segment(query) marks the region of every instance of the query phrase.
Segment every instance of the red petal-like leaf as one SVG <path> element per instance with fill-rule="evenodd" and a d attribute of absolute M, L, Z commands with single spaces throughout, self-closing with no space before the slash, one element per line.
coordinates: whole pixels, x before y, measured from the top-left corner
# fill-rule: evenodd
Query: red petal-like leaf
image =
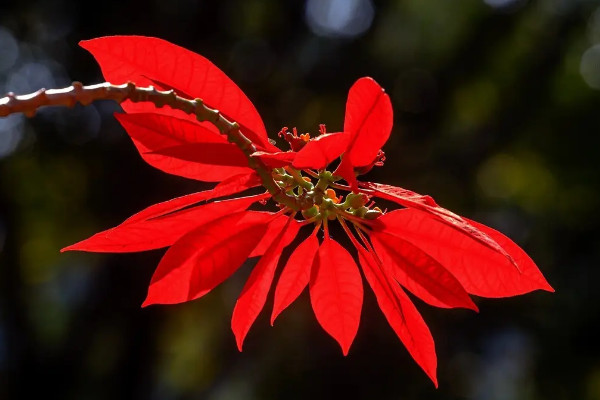
<path fill-rule="evenodd" d="M 261 178 L 254 172 L 247 174 L 242 174 L 233 176 L 222 181 L 214 187 L 211 191 L 210 199 L 226 196 L 244 191 L 245 190 L 259 186 L 262 184 Z"/>
<path fill-rule="evenodd" d="M 343 156 L 341 161 L 337 168 L 333 174 L 341 177 L 346 180 L 346 181 L 352 189 L 352 191 L 358 193 L 359 189 L 359 184 L 356 178 L 356 175 L 354 171 L 354 167 L 351 162 L 349 158 L 345 156 Z"/>
<path fill-rule="evenodd" d="M 118 226 L 96 234 L 89 238 L 60 250 L 64 251 L 75 250 L 94 252 L 111 252 L 115 253 L 134 252 L 156 249 L 168 246 L 174 243 L 185 234 L 193 229 L 230 213 L 234 213 L 245 209 L 255 202 L 269 198 L 270 194 L 264 194 L 215 202 L 182 210 L 182 208 L 211 197 L 211 190 L 186 196 L 166 202 L 154 205 L 131 217 Z"/>
<path fill-rule="evenodd" d="M 359 260 L 366 278 L 374 293 L 380 308 L 392 328 L 417 363 L 432 380 L 437 389 L 438 385 L 436 374 L 437 360 L 434 341 L 428 328 L 422 317 L 414 305 L 398 284 L 391 277 L 386 275 L 378 262 L 361 246 L 357 246 L 359 253 Z"/>
<path fill-rule="evenodd" d="M 444 308 L 463 307 L 477 311 L 477 307 L 470 298 L 468 294 L 456 278 L 437 261 L 414 245 L 391 232 L 383 233 L 372 231 L 371 240 L 375 250 L 384 267 L 388 276 L 393 276 L 403 286 L 415 295 L 431 305 Z"/>
<path fill-rule="evenodd" d="M 336 133 L 323 134 L 310 140 L 296 155 L 293 161 L 294 168 L 301 169 L 323 169 L 342 154 L 347 147 L 351 136 L 344 132 L 338 132 Z"/>
<path fill-rule="evenodd" d="M 249 256 L 250 257 L 254 257 L 263 255 L 271 244 L 273 237 L 276 237 L 286 223 L 286 218 L 278 218 L 269 224 L 267 231 L 264 236 Z M 300 228 L 300 225 L 294 222 L 289 225 L 284 234 L 283 242 L 285 247 L 289 245 L 295 238 Z"/>
<path fill-rule="evenodd" d="M 242 351 L 243 342 L 251 326 L 254 322 L 264 306 L 274 275 L 281 253 L 285 245 L 284 240 L 287 229 L 293 225 L 297 225 L 293 217 L 289 217 L 286 224 L 275 237 L 271 237 L 272 242 L 263 256 L 253 270 L 244 287 L 237 301 L 233 312 L 231 324 L 232 329 L 236 338 L 238 349 Z M 295 228 L 295 233 L 299 230 Z"/>
<path fill-rule="evenodd" d="M 259 151 L 252 154 L 252 156 L 261 160 L 267 167 L 272 168 L 279 168 L 287 166 L 291 164 L 295 157 L 297 153 L 291 151 L 285 152 L 276 152 L 272 153 Z"/>
<path fill-rule="evenodd" d="M 282 272 L 276 287 L 274 299 L 274 304 L 271 319 L 272 326 L 278 315 L 292 303 L 300 294 L 308 284 L 310 279 L 311 271 L 317 251 L 319 247 L 319 243 L 315 231 L 294 250 L 287 262 Z"/>
<path fill-rule="evenodd" d="M 518 264 L 519 270 L 504 256 L 468 235 L 439 220 L 431 218 L 421 211 L 410 209 L 403 209 L 386 213 L 377 220 L 384 225 L 384 230 L 402 238 L 418 247 L 442 264 L 461 284 L 468 293 L 485 297 L 505 297 L 517 295 L 539 289 L 552 291 L 539 270 L 523 251 L 501 234 L 486 227 L 484 232 L 500 242 L 513 256 Z M 481 230 L 482 225 L 472 225 Z"/>
<path fill-rule="evenodd" d="M 513 264 L 513 268 L 519 268 L 511 256 L 502 247 L 486 234 L 472 225 L 460 216 L 438 205 L 431 196 L 424 196 L 403 188 L 382 184 L 367 182 L 361 182 L 360 186 L 367 189 L 366 193 L 373 194 L 378 197 L 395 202 L 405 207 L 412 208 L 423 212 L 470 237 L 504 256 Z"/>
<path fill-rule="evenodd" d="M 528 280 L 532 282 L 535 289 L 542 289 L 550 292 L 554 292 L 554 290 L 549 284 L 533 260 L 528 256 L 526 252 L 510 239 L 503 234 L 492 228 L 472 220 L 466 219 L 469 223 L 481 231 L 485 233 L 494 240 L 508 252 L 515 261 L 524 275 L 526 275 Z M 521 284 L 521 290 L 525 289 Z"/>
<path fill-rule="evenodd" d="M 174 304 L 196 299 L 207 293 L 230 276 L 246 259 L 266 229 L 268 221 L 274 217 L 270 214 L 247 211 L 228 215 L 203 226 L 199 226 L 182 237 L 165 253 L 152 278 L 147 297 L 142 306 L 154 304 Z M 245 216 L 253 213 L 252 218 L 246 219 Z"/>
<path fill-rule="evenodd" d="M 169 116 L 150 113 L 139 113 L 135 114 L 115 114 L 116 119 L 120 122 L 131 138 L 143 159 L 149 164 L 165 172 L 197 180 L 213 182 L 222 180 L 232 176 L 244 173 L 251 173 L 251 169 L 247 167 L 247 162 L 239 166 L 233 166 L 213 165 L 216 163 L 197 163 L 167 155 L 159 154 L 154 152 L 167 148 L 177 146 L 209 146 L 213 145 L 234 146 L 227 142 L 226 138 L 203 127 L 185 120 Z M 240 153 L 239 149 L 235 149 Z"/>
<path fill-rule="evenodd" d="M 234 167 L 247 167 L 248 161 L 245 155 L 236 145 L 228 143 L 213 143 L 208 142 L 204 143 L 195 143 L 163 148 L 150 153 L 178 159 L 190 162 L 212 165 Z"/>
<path fill-rule="evenodd" d="M 350 159 L 353 166 L 358 167 L 369 165 L 374 161 L 378 152 L 388 139 L 393 125 L 393 111 L 389 97 L 381 86 L 371 78 L 365 77 L 356 81 L 349 91 L 346 107 L 344 130 L 350 137 L 350 145 L 346 154 Z"/>
<path fill-rule="evenodd" d="M 344 355 L 347 355 L 358 329 L 360 318 L 363 296 L 363 290 L 361 277 L 357 267 L 350 253 L 334 240 L 327 237 L 318 249 L 318 260 L 312 272 L 310 282 L 310 293 L 311 303 L 317 319 L 326 332 L 332 336 L 340 345 Z"/>
<path fill-rule="evenodd" d="M 274 149 L 269 142 L 265 128 L 261 118 L 254 106 L 238 86 L 210 61 L 199 55 L 181 47 L 157 38 L 137 36 L 110 36 L 80 42 L 81 46 L 92 53 L 99 64 L 106 80 L 116 84 L 132 81 L 139 85 L 147 85 L 159 83 L 164 87 L 172 88 L 179 94 L 192 98 L 202 98 L 207 105 L 221 111 L 226 117 L 239 123 L 244 134 L 256 143 L 267 149 Z M 128 112 L 145 112 L 157 110 L 149 104 L 125 102 L 121 105 Z M 182 116 L 186 114 L 173 112 L 172 115 Z M 186 116 L 184 118 L 194 120 L 194 116 Z"/>

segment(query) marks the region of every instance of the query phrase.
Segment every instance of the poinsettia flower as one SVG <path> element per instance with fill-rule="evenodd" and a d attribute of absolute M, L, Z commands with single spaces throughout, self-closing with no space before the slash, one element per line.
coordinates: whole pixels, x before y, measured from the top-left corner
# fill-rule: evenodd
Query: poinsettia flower
<path fill-rule="evenodd" d="M 139 85 L 152 85 L 189 99 L 201 98 L 205 104 L 220 111 L 220 117 L 239 123 L 240 131 L 254 146 L 249 154 L 233 144 L 211 124 L 177 110 L 146 103 L 122 103 L 126 113 L 116 115 L 146 162 L 166 172 L 202 181 L 219 182 L 212 190 L 195 193 L 148 207 L 117 226 L 63 249 L 102 252 L 133 252 L 169 247 L 153 275 L 144 305 L 179 303 L 201 298 L 233 274 L 249 258 L 260 257 L 237 300 L 232 319 L 232 328 L 240 351 L 251 326 L 264 307 L 271 286 L 275 286 L 271 324 L 307 287 L 317 321 L 339 344 L 344 355 L 348 354 L 359 327 L 363 298 L 363 276 L 374 293 L 383 314 L 412 357 L 437 386 L 435 345 L 430 331 L 405 290 L 434 307 L 478 310 L 470 295 L 486 297 L 507 297 L 538 290 L 554 291 L 529 256 L 509 238 L 491 228 L 462 217 L 438 205 L 430 196 L 420 195 L 404 188 L 358 180 L 357 176 L 384 162 L 382 149 L 392 130 L 393 114 L 389 97 L 373 78 L 361 78 L 349 89 L 343 131 L 328 133 L 322 124 L 316 136 L 284 128 L 278 133 L 289 145 L 289 151 L 272 145 L 261 118 L 249 99 L 219 68 L 201 56 L 159 39 L 135 36 L 113 36 L 81 42 L 97 59 L 107 80 L 116 83 L 131 81 Z M 303 226 L 312 226 L 312 233 L 296 246 L 283 268 L 276 286 L 273 282 L 283 249 L 292 243 Z M 354 255 L 329 234 L 329 224 L 339 221 L 356 251 Z M 375 197 L 394 202 L 404 207 L 384 213 L 373 204 Z M 249 207 L 273 198 L 280 211 L 248 211 Z M 222 199 L 262 185 L 271 191 L 261 194 Z M 289 201 L 283 202 L 273 193 L 273 184 Z M 339 161 L 333 172 L 326 169 Z M 349 192 L 342 197 L 335 190 Z"/>

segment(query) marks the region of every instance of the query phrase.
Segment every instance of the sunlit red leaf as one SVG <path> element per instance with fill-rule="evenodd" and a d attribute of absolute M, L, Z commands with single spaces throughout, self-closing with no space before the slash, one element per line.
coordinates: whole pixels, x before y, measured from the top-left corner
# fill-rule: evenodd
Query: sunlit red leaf
<path fill-rule="evenodd" d="M 255 202 L 269 198 L 270 194 L 265 194 L 215 202 L 186 209 L 182 208 L 211 197 L 211 191 L 205 191 L 151 206 L 126 220 L 121 224 L 113 228 L 98 233 L 87 239 L 62 249 L 62 251 L 76 250 L 94 252 L 113 252 L 117 253 L 145 251 L 170 246 L 186 233 L 195 228 L 228 214 L 246 209 Z"/>
<path fill-rule="evenodd" d="M 287 166 L 291 164 L 295 157 L 297 153 L 291 151 L 285 152 L 275 152 L 271 153 L 267 152 L 259 151 L 252 154 L 252 156 L 261 160 L 266 167 L 273 168 L 278 168 Z"/>
<path fill-rule="evenodd" d="M 206 105 L 221 111 L 226 117 L 239 123 L 244 133 L 256 143 L 267 149 L 274 148 L 269 142 L 262 120 L 252 103 L 236 84 L 223 72 L 207 59 L 193 52 L 158 38 L 135 36 L 110 36 L 80 42 L 81 46 L 92 53 L 99 64 L 106 80 L 116 84 L 132 81 L 138 85 L 162 84 L 166 88 L 172 88 L 186 97 L 203 99 Z M 147 103 L 138 103 L 124 102 L 122 107 L 128 112 L 151 112 L 157 109 Z M 172 114 L 182 117 L 183 113 L 173 112 Z M 192 116 L 183 117 L 193 120 Z"/>
<path fill-rule="evenodd" d="M 241 192 L 248 189 L 260 186 L 262 182 L 259 176 L 254 172 L 247 174 L 245 173 L 233 176 L 222 181 L 215 186 L 211 191 L 209 199 L 221 197 Z"/>
<path fill-rule="evenodd" d="M 354 167 L 359 167 L 371 164 L 376 157 L 378 152 L 385 143 L 390 135 L 393 123 L 393 111 L 389 97 L 381 86 L 371 78 L 365 77 L 356 81 L 350 90 L 347 98 L 344 128 L 344 132 L 350 136 L 350 146 L 346 153 Z"/>
<path fill-rule="evenodd" d="M 272 242 L 263 256 L 253 270 L 244 287 L 236 303 L 232 317 L 231 326 L 236 338 L 238 349 L 242 350 L 243 342 L 251 326 L 264 306 L 274 275 L 281 253 L 285 245 L 284 240 L 286 231 L 292 224 L 297 224 L 292 217 L 288 217 L 287 222 L 277 235 L 271 238 Z"/>
<path fill-rule="evenodd" d="M 434 342 L 428 327 L 412 302 L 397 283 L 393 282 L 391 277 L 387 276 L 374 257 L 361 246 L 357 246 L 359 253 L 359 260 L 366 278 L 374 293 L 380 308 L 392 328 L 417 363 L 426 373 L 437 388 L 438 384 L 436 375 L 437 361 Z"/>
<path fill-rule="evenodd" d="M 513 264 L 513 268 L 518 268 L 518 266 L 507 252 L 497 243 L 493 239 L 458 215 L 438 205 L 431 196 L 426 196 L 418 194 L 409 190 L 389 185 L 367 182 L 361 182 L 360 187 L 368 189 L 367 193 L 372 194 L 378 197 L 395 202 L 403 206 L 421 211 L 431 216 L 456 230 L 461 232 L 504 256 Z"/>
<path fill-rule="evenodd" d="M 351 162 L 349 158 L 343 156 L 342 160 L 337 168 L 333 174 L 341 177 L 346 180 L 346 181 L 352 189 L 353 192 L 358 192 L 359 190 L 358 182 L 356 178 L 356 173 L 355 175 L 354 167 Z"/>
<path fill-rule="evenodd" d="M 317 251 L 319 247 L 319 243 L 315 231 L 294 250 L 287 262 L 278 281 L 275 292 L 273 309 L 271 317 L 271 326 L 273 324 L 278 315 L 290 305 L 300 294 L 308 284 L 310 279 L 311 271 Z"/>
<path fill-rule="evenodd" d="M 278 218 L 270 223 L 264 236 L 259 242 L 255 248 L 249 256 L 250 257 L 254 257 L 263 255 L 271 244 L 274 237 L 276 237 L 286 223 L 287 223 L 285 218 Z M 284 247 L 290 244 L 296 236 L 300 228 L 299 224 L 294 221 L 288 224 L 288 226 L 285 231 L 283 239 Z"/>
<path fill-rule="evenodd" d="M 519 276 L 519 280 L 526 280 L 530 282 L 532 290 L 539 289 L 554 292 L 554 289 L 550 286 L 536 265 L 523 249 L 510 239 L 503 234 L 492 228 L 472 220 L 465 219 L 472 225 L 481 231 L 485 233 L 494 240 L 508 252 L 518 265 L 521 272 L 526 278 Z M 531 290 L 521 283 L 512 287 L 519 286 L 519 290 L 525 293 Z"/>
<path fill-rule="evenodd" d="M 360 318 L 363 296 L 363 290 L 361 277 L 357 267 L 350 253 L 334 240 L 327 237 L 318 249 L 318 263 L 316 263 L 312 272 L 309 286 L 311 303 L 317 319 L 326 332 L 332 336 L 340 345 L 344 355 L 347 355 L 358 329 Z"/>
<path fill-rule="evenodd" d="M 218 145 L 225 146 L 230 146 L 225 137 L 186 120 L 168 116 L 150 113 L 139 113 L 137 114 L 114 114 L 117 119 L 128 133 L 143 159 L 149 164 L 166 172 L 185 177 L 199 180 L 213 182 L 222 180 L 235 175 L 253 172 L 246 164 L 233 166 L 213 165 L 216 163 L 198 163 L 168 155 L 159 154 L 155 151 L 177 146 L 189 147 Z M 236 147 L 237 152 L 242 153 Z"/>
<path fill-rule="evenodd" d="M 473 225 L 502 243 L 518 264 L 519 270 L 503 255 L 471 237 L 439 220 L 430 217 L 421 211 L 412 209 L 403 209 L 387 213 L 377 220 L 384 225 L 386 230 L 393 233 L 418 247 L 442 264 L 461 284 L 468 293 L 485 297 L 506 297 L 525 293 L 539 289 L 553 291 L 535 265 L 513 242 L 507 242 L 507 238 L 490 228 L 482 228 L 481 224 Z"/>
<path fill-rule="evenodd" d="M 347 147 L 349 142 L 350 136 L 344 132 L 331 133 L 324 134 L 312 139 L 298 152 L 293 160 L 293 166 L 298 169 L 324 169 L 330 163 L 339 157 Z"/>
<path fill-rule="evenodd" d="M 172 245 L 162 258 L 152 278 L 147 297 L 142 306 L 154 304 L 171 304 L 183 302 L 198 298 L 207 293 L 231 275 L 243 263 L 266 230 L 268 221 L 273 218 L 272 214 L 243 211 L 228 215 L 201 226 L 189 232 Z M 248 218 L 244 218 L 251 214 L 255 214 Z"/>
<path fill-rule="evenodd" d="M 415 295 L 431 305 L 447 308 L 459 307 L 477 310 L 477 306 L 473 303 L 468 294 L 455 277 L 437 261 L 414 245 L 390 231 L 383 233 L 373 231 L 370 236 L 376 252 L 384 267 L 388 276 L 392 276 L 403 286 Z"/>
<path fill-rule="evenodd" d="M 230 143 L 214 143 L 206 142 L 204 143 L 193 143 L 168 147 L 151 152 L 151 154 L 156 154 L 189 162 L 202 164 L 215 165 L 221 167 L 241 167 L 249 171 L 247 158 L 241 150 L 236 146 Z"/>

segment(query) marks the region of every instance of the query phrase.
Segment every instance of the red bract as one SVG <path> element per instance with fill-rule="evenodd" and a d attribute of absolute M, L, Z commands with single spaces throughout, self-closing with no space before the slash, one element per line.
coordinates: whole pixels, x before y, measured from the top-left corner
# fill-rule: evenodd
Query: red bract
<path fill-rule="evenodd" d="M 477 309 L 470 296 L 509 297 L 539 289 L 553 291 L 529 256 L 502 233 L 441 208 L 433 199 L 402 188 L 356 180 L 358 176 L 384 163 L 382 147 L 391 133 L 393 115 L 389 97 L 372 78 L 361 78 L 349 89 L 343 132 L 327 133 L 323 124 L 315 137 L 284 128 L 278 134 L 290 144 L 290 151 L 282 151 L 270 142 L 259 114 L 243 92 L 219 69 L 203 57 L 157 38 L 119 37 L 100 38 L 81 43 L 99 62 L 106 79 L 116 84 L 128 81 L 175 91 L 180 97 L 201 98 L 205 104 L 220 111 L 222 117 L 238 123 L 242 134 L 253 143 L 253 147 L 238 147 L 211 124 L 167 107 L 157 108 L 149 103 L 123 103 L 126 113 L 116 115 L 146 162 L 164 171 L 197 180 L 219 182 L 212 190 L 192 194 L 148 207 L 119 225 L 64 249 L 103 252 L 130 252 L 169 247 L 152 278 L 144 305 L 180 303 L 202 297 L 234 273 L 247 258 L 260 257 L 241 293 L 233 312 L 232 327 L 240 351 L 247 333 L 264 306 L 284 248 L 293 242 L 302 226 L 313 225 L 313 232 L 296 247 L 285 264 L 275 289 L 271 323 L 308 287 L 317 322 L 338 342 L 346 356 L 358 330 L 363 298 L 362 271 L 387 321 L 412 356 L 437 386 L 435 348 L 429 329 L 404 289 L 433 307 Z M 329 234 L 328 223 L 338 220 L 355 247 L 358 266 L 353 255 Z M 280 209 L 276 212 L 246 210 L 252 205 L 273 197 Z M 236 194 L 263 184 L 268 193 L 217 201 L 211 200 Z M 371 202 L 376 197 L 397 203 L 405 208 L 384 213 Z M 335 160 L 341 160 L 333 173 L 325 169 Z M 350 191 L 346 196 L 338 196 L 334 189 Z M 318 237 L 321 228 L 325 232 L 321 244 Z M 295 220 L 300 211 L 305 220 Z"/>

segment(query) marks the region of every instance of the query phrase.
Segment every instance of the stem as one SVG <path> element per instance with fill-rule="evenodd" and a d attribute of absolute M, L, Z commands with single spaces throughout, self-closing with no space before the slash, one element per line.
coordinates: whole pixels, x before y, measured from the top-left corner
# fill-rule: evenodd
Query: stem
<path fill-rule="evenodd" d="M 285 167 L 285 169 L 294 179 L 299 186 L 309 191 L 313 189 L 313 184 L 303 179 L 302 175 L 301 175 L 300 171 L 299 171 L 292 167 Z"/>
<path fill-rule="evenodd" d="M 367 220 L 363 218 L 358 217 L 342 209 L 337 208 L 333 208 L 333 211 L 340 216 L 353 222 L 354 223 L 362 224 L 366 224 L 367 226 L 372 223 L 370 220 Z"/>
<path fill-rule="evenodd" d="M 296 211 L 313 206 L 309 202 L 287 195 L 274 181 L 271 174 L 271 170 L 260 161 L 251 157 L 256 150 L 253 142 L 241 133 L 239 124 L 228 120 L 220 112 L 205 105 L 201 99 L 190 100 L 179 96 L 172 90 L 164 91 L 156 90 L 153 86 L 145 87 L 139 87 L 131 82 L 120 85 L 116 85 L 106 82 L 94 85 L 84 86 L 79 82 L 73 82 L 70 87 L 59 89 L 42 89 L 30 94 L 17 96 L 11 92 L 4 97 L 0 98 L 0 117 L 4 117 L 14 113 L 23 113 L 29 117 L 33 117 L 38 108 L 45 106 L 58 106 L 73 107 L 78 102 L 85 106 L 96 100 L 113 100 L 119 103 L 128 100 L 135 102 L 150 102 L 159 108 L 167 105 L 191 115 L 195 115 L 198 121 L 209 121 L 218 128 L 221 133 L 227 135 L 228 141 L 239 147 L 247 157 L 250 168 L 254 169 L 260 177 L 263 185 L 277 202 L 283 204 Z"/>
<path fill-rule="evenodd" d="M 329 182 L 329 186 L 335 189 L 337 189 L 352 192 L 352 189 L 348 186 L 340 184 L 338 184 L 334 182 Z M 311 170 L 306 169 L 308 170 L 302 170 L 308 175 L 314 178 L 319 179 L 319 174 Z"/>

